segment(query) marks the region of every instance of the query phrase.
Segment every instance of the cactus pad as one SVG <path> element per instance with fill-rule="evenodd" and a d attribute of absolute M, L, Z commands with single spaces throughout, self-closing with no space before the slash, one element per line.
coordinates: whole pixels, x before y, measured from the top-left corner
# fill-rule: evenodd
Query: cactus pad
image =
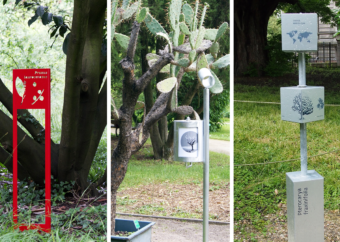
<path fill-rule="evenodd" d="M 169 47 L 169 51 L 171 54 L 172 50 L 172 44 L 168 35 L 161 32 L 160 33 L 156 33 L 156 36 L 158 36 L 165 39 L 167 42 Z"/>
<path fill-rule="evenodd" d="M 211 71 L 211 74 L 214 76 L 215 82 L 214 84 L 210 89 L 211 92 L 217 94 L 222 92 L 223 90 L 223 86 L 219 79 L 213 71 Z"/>
<path fill-rule="evenodd" d="M 206 29 L 204 38 L 208 40 L 215 41 L 218 30 L 219 29 Z"/>
<path fill-rule="evenodd" d="M 124 50 L 125 51 L 127 50 L 130 39 L 128 36 L 118 33 L 115 33 L 115 36 L 114 36 L 118 43 Z"/>
<path fill-rule="evenodd" d="M 136 19 L 138 22 L 139 23 L 143 22 L 147 15 L 148 11 L 148 9 L 144 7 L 144 8 L 141 9 L 138 14 L 136 18 Z"/>
<path fill-rule="evenodd" d="M 197 51 L 194 50 L 190 51 L 189 56 L 190 63 L 194 62 L 196 56 L 196 52 Z"/>
<path fill-rule="evenodd" d="M 205 29 L 202 25 L 199 29 L 198 34 L 196 39 L 195 48 L 196 49 L 198 49 L 202 43 L 202 42 L 204 38 L 205 33 Z"/>
<path fill-rule="evenodd" d="M 164 29 L 156 19 L 155 19 L 148 13 L 144 21 L 145 21 L 145 23 L 150 32 L 155 35 L 158 33 L 162 33 L 166 34 L 166 31 Z"/>
<path fill-rule="evenodd" d="M 124 11 L 123 15 L 123 19 L 125 20 L 131 18 L 136 12 L 138 8 L 139 4 L 139 2 L 136 2 L 134 3 Z"/>
<path fill-rule="evenodd" d="M 170 3 L 168 15 L 170 23 L 171 26 L 174 31 L 177 27 L 179 23 L 179 17 L 181 12 L 182 0 L 171 0 Z"/>
<path fill-rule="evenodd" d="M 213 58 L 217 58 L 217 56 L 219 49 L 219 44 L 218 42 L 214 42 L 210 48 L 210 50 L 211 54 L 215 57 Z"/>
<path fill-rule="evenodd" d="M 191 34 L 188 27 L 187 26 L 184 22 L 180 22 L 180 25 L 179 25 L 181 32 L 187 35 L 190 35 Z"/>
<path fill-rule="evenodd" d="M 219 27 L 215 40 L 215 42 L 218 41 L 219 38 L 224 34 L 228 27 L 228 23 L 226 22 L 225 22 Z"/>
<path fill-rule="evenodd" d="M 190 36 L 189 37 L 190 44 L 192 49 L 195 49 L 195 45 L 197 36 L 198 34 L 198 30 L 194 30 L 196 31 L 192 31 Z"/>
<path fill-rule="evenodd" d="M 122 7 L 124 9 L 126 9 L 128 7 L 130 0 L 123 0 Z"/>
<path fill-rule="evenodd" d="M 178 45 L 182 45 L 184 43 L 185 39 L 185 34 L 180 34 L 178 40 Z"/>
<path fill-rule="evenodd" d="M 219 69 L 227 67 L 230 63 L 230 54 L 228 54 L 222 57 L 212 64 L 212 68 L 217 68 Z"/>
<path fill-rule="evenodd" d="M 158 83 L 157 82 L 157 87 L 158 91 L 160 91 L 162 93 L 167 93 L 171 91 L 174 87 L 177 82 L 177 78 L 175 77 L 172 77 L 168 78 Z"/>
<path fill-rule="evenodd" d="M 172 65 L 168 64 L 167 65 L 163 67 L 160 71 L 160 73 L 170 73 L 170 66 Z"/>
<path fill-rule="evenodd" d="M 202 54 L 198 56 L 197 63 L 197 73 L 200 69 L 204 68 L 208 68 L 209 70 L 209 65 L 206 57 L 202 52 Z"/>
<path fill-rule="evenodd" d="M 182 8 L 182 12 L 183 12 L 185 19 L 185 21 L 191 28 L 193 20 L 194 12 L 190 5 L 186 3 L 185 3 Z"/>
<path fill-rule="evenodd" d="M 189 59 L 185 58 L 181 58 L 183 59 L 178 60 L 178 64 L 183 67 L 188 67 L 189 65 Z"/>

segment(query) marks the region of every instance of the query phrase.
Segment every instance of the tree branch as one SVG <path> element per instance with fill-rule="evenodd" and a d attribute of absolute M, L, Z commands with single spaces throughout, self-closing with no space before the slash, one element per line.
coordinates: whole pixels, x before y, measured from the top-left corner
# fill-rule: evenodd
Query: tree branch
<path fill-rule="evenodd" d="M 42 130 L 45 128 L 32 116 L 34 118 L 30 118 L 30 120 L 34 119 L 34 125 L 31 121 L 26 121 L 26 117 L 31 117 L 31 113 L 27 110 L 23 109 L 18 109 L 17 111 L 19 119 L 18 120 L 27 130 L 38 143 L 44 144 L 45 141 L 42 134 Z M 0 101 L 6 108 L 12 115 L 13 113 L 13 96 L 12 94 L 4 84 L 0 78 Z M 51 140 L 51 146 L 55 148 L 56 144 Z M 41 138 L 39 142 L 38 138 Z"/>
<path fill-rule="evenodd" d="M 13 173 L 13 162 L 12 155 L 7 152 L 6 150 L 1 147 L 0 148 L 0 162 L 5 165 L 6 168 L 12 173 Z M 29 177 L 29 175 L 25 169 L 24 169 L 20 163 L 19 161 L 18 163 L 18 176 L 19 180 L 23 180 Z"/>
<path fill-rule="evenodd" d="M 172 53 L 167 53 L 160 57 L 152 67 L 139 78 L 136 82 L 136 89 L 140 92 L 142 92 L 148 84 L 159 72 L 164 66 L 168 64 L 173 60 L 174 60 L 174 57 Z"/>

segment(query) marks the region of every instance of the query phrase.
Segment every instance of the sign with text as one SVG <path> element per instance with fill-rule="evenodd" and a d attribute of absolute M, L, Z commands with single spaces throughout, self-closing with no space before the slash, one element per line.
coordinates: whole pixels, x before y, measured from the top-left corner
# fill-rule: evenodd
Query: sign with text
<path fill-rule="evenodd" d="M 324 197 L 323 199 L 324 190 L 323 192 L 324 178 L 314 170 L 309 170 L 306 176 L 302 176 L 300 171 L 286 173 L 287 201 L 288 236 L 288 241 L 310 242 L 311 241 L 324 241 Z"/>
<path fill-rule="evenodd" d="M 302 14 L 298 13 L 298 14 L 281 14 L 282 42 L 282 50 L 288 52 L 295 52 L 304 51 L 313 52 L 318 50 L 318 17 L 316 13 L 306 13 Z"/>
<path fill-rule="evenodd" d="M 15 69 L 13 72 L 13 148 L 14 146 L 13 153 L 13 219 L 15 224 L 18 224 L 18 190 L 17 186 L 18 172 L 18 150 L 17 123 L 18 119 L 17 112 L 18 109 L 43 109 L 45 112 L 45 185 L 45 224 L 37 224 L 25 225 L 21 224 L 18 226 L 21 231 L 32 229 L 36 229 L 47 232 L 50 232 L 51 228 L 51 168 L 50 119 L 50 69 Z"/>

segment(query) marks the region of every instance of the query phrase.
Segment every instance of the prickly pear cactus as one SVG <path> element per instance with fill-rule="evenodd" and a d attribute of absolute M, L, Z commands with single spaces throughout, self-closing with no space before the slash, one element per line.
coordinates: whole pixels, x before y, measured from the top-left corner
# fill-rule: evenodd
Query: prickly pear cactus
<path fill-rule="evenodd" d="M 163 26 L 149 13 L 149 8 L 142 8 L 142 0 L 132 3 L 128 0 L 123 0 L 121 6 L 122 7 L 118 7 L 118 0 L 113 0 L 112 5 L 112 35 L 116 40 L 125 50 L 130 37 L 115 33 L 116 26 L 125 20 L 134 18 L 141 24 L 143 21 L 150 33 L 167 41 L 166 51 L 174 54 L 174 60 L 168 65 L 163 68 L 160 73 L 170 73 L 170 77 L 157 84 L 157 89 L 162 93 L 166 93 L 171 92 L 171 98 L 170 107 L 173 111 L 177 106 L 177 91 L 178 85 L 176 76 L 181 68 L 185 72 L 197 72 L 202 68 L 209 68 L 215 78 L 215 84 L 210 90 L 214 93 L 219 93 L 223 91 L 222 84 L 212 69 L 220 68 L 224 68 L 229 65 L 230 61 L 229 54 L 218 59 L 219 49 L 219 40 L 226 32 L 228 28 L 228 23 L 222 23 L 220 27 L 216 29 L 206 29 L 204 26 L 204 20 L 209 11 L 209 6 L 206 2 L 202 8 L 198 0 L 192 6 L 185 1 L 179 0 L 169 0 L 168 16 L 169 24 L 171 28 L 168 34 Z M 150 69 L 160 57 L 160 56 L 151 53 L 146 56 Z M 208 49 L 211 54 L 204 54 Z"/>

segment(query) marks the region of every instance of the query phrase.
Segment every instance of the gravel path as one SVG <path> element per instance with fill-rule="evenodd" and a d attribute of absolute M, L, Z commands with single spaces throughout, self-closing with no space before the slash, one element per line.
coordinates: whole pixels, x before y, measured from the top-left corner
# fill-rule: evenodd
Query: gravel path
<path fill-rule="evenodd" d="M 230 143 L 229 141 L 219 140 L 209 139 L 209 150 L 214 152 L 226 154 L 230 156 Z"/>
<path fill-rule="evenodd" d="M 126 216 L 118 215 L 117 214 L 117 218 L 120 218 L 147 221 L 152 221 L 156 223 L 152 228 L 152 238 L 151 242 L 193 242 L 202 241 L 202 234 L 203 228 L 201 223 L 184 222 L 175 220 L 157 219 L 151 218 L 153 219 Z M 229 225 L 221 225 L 209 224 L 209 242 L 229 242 L 230 233 L 229 230 Z"/>

